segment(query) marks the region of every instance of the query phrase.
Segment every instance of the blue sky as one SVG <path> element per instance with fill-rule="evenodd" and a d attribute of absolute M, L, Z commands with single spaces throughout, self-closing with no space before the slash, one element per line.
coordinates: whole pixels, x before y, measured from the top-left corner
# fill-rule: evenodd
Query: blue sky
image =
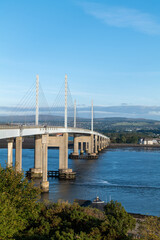
<path fill-rule="evenodd" d="M 64 80 L 65 73 L 67 73 L 71 92 L 73 99 L 76 99 L 78 104 L 90 105 L 92 98 L 95 105 L 110 106 L 125 104 L 132 105 L 159 106 L 160 102 L 160 0 L 101 0 L 97 1 L 65 0 L 58 1 L 54 0 L 0 0 L 0 7 L 0 106 L 15 106 L 34 82 L 38 72 L 43 90 L 50 105 L 52 105 L 56 96 Z"/>

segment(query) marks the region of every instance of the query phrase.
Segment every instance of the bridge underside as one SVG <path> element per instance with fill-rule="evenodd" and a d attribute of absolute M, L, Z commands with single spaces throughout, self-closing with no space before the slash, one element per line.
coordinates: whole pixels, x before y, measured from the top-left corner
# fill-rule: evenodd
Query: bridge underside
<path fill-rule="evenodd" d="M 8 128 L 0 128 L 0 139 L 7 139 L 8 145 L 8 166 L 13 166 L 13 142 L 15 141 L 16 154 L 15 155 L 15 168 L 17 172 L 22 172 L 22 150 L 23 140 L 25 136 L 34 136 L 35 145 L 34 164 L 34 168 L 31 169 L 31 173 L 33 177 L 42 177 L 41 189 L 45 192 L 49 192 L 49 184 L 47 176 L 48 174 L 48 147 L 55 147 L 59 148 L 59 177 L 63 177 L 70 178 L 68 176 L 73 174 L 72 169 L 68 169 L 68 135 L 71 134 L 74 136 L 74 150 L 70 157 L 75 159 L 80 158 L 94 159 L 97 158 L 100 151 L 108 146 L 110 141 L 109 138 L 99 133 L 90 131 L 90 130 L 71 128 L 42 127 L 41 127 L 12 127 Z"/>

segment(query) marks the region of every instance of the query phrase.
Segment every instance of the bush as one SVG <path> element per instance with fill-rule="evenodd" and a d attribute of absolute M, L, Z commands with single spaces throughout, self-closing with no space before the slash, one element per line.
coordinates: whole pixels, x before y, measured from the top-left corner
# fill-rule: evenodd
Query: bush
<path fill-rule="evenodd" d="M 109 226 L 107 230 L 107 232 L 113 239 L 119 236 L 122 237 L 126 236 L 128 230 L 135 228 L 136 221 L 135 220 L 131 215 L 127 213 L 122 205 L 116 201 L 112 201 L 108 203 L 107 204 L 105 207 L 105 213 L 107 217 L 109 222 Z"/>
<path fill-rule="evenodd" d="M 12 238 L 12 236 L 25 229 L 25 225 L 26 223 L 25 219 L 23 219 L 17 210 L 12 203 L 5 194 L 6 193 L 2 193 L 0 196 L 0 239 L 8 239 Z"/>
<path fill-rule="evenodd" d="M 8 239 L 20 231 L 24 230 L 31 222 L 38 218 L 39 212 L 39 204 L 36 202 L 38 198 L 40 191 L 38 188 L 34 187 L 32 182 L 28 182 L 24 177 L 22 173 L 16 173 L 13 168 L 8 168 L 4 169 L 0 167 L 0 237 L 3 239 Z M 6 236 L 6 238 L 3 237 Z"/>
<path fill-rule="evenodd" d="M 85 240 L 113 240 L 128 239 L 127 234 L 128 229 L 134 228 L 134 220 L 124 209 L 121 204 L 113 201 L 109 203 L 105 207 L 105 212 L 96 209 L 80 207 L 78 204 L 60 203 L 53 203 L 45 205 L 44 203 L 37 202 L 40 191 L 39 189 L 34 187 L 32 182 L 28 182 L 21 173 L 16 173 L 13 169 L 9 168 L 4 169 L 0 168 L 0 239 L 31 240 L 78 240 L 76 239 Z"/>
<path fill-rule="evenodd" d="M 139 231 L 139 235 L 142 237 L 139 239 L 148 240 L 160 240 L 160 217 L 157 217 L 149 216 L 144 218 L 146 219 L 142 221 L 140 225 Z"/>

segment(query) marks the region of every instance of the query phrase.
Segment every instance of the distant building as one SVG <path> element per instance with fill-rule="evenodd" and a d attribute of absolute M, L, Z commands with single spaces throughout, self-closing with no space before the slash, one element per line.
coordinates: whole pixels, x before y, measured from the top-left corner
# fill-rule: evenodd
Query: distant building
<path fill-rule="evenodd" d="M 160 144 L 159 141 L 160 140 L 148 138 L 144 138 L 143 140 L 143 138 L 139 140 L 139 144 L 144 145 L 155 145 Z"/>

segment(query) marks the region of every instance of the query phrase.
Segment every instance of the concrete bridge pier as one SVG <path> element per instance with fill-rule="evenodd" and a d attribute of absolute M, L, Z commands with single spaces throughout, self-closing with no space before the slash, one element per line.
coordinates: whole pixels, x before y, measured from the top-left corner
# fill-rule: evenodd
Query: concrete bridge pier
<path fill-rule="evenodd" d="M 72 172 L 72 169 L 69 169 L 68 166 L 68 133 L 64 133 L 63 136 L 50 136 L 48 142 L 48 147 L 58 147 L 59 149 L 59 178 L 68 179 L 73 178 L 75 177 L 75 173 Z"/>
<path fill-rule="evenodd" d="M 93 157 L 94 159 L 96 155 L 95 151 L 97 147 L 95 149 L 94 142 L 94 136 L 92 135 L 89 136 L 78 136 L 74 138 L 74 152 L 71 154 L 70 155 L 71 158 L 78 159 L 79 157 L 79 142 L 81 145 L 81 157 L 79 158 L 83 158 L 82 156 L 84 151 L 83 150 L 83 145 L 85 142 L 86 153 L 89 153 L 86 155 L 84 155 L 85 160 L 87 158 L 91 159 L 93 155 Z"/>
<path fill-rule="evenodd" d="M 89 153 L 91 157 L 95 158 L 96 157 L 97 159 L 96 154 L 97 156 L 96 151 L 94 137 L 93 133 L 90 137 L 89 146 L 89 152 L 87 153 Z"/>
<path fill-rule="evenodd" d="M 42 135 L 36 135 L 35 138 L 35 143 L 34 158 L 34 168 L 31 168 L 30 170 L 31 174 L 31 178 L 41 178 L 42 176 Z"/>
<path fill-rule="evenodd" d="M 94 135 L 93 134 L 90 136 L 91 140 L 91 154 L 94 154 Z"/>
<path fill-rule="evenodd" d="M 66 175 L 67 173 L 71 173 L 72 171 L 72 169 L 69 169 L 68 166 L 68 133 L 64 133 L 63 136 L 63 140 L 59 148 L 59 152 L 60 150 L 59 155 L 59 174 L 60 178 L 62 174 L 63 176 L 65 172 Z"/>
<path fill-rule="evenodd" d="M 93 153 L 92 150 L 92 146 L 91 139 L 89 139 L 88 144 L 88 155 L 91 155 Z"/>
<path fill-rule="evenodd" d="M 102 151 L 104 147 L 103 142 L 103 138 L 101 138 L 101 149 Z"/>
<path fill-rule="evenodd" d="M 16 146 L 15 161 L 15 170 L 18 172 L 22 172 L 22 137 L 16 137 Z"/>
<path fill-rule="evenodd" d="M 97 135 L 95 135 L 95 153 L 98 154 L 97 145 Z"/>
<path fill-rule="evenodd" d="M 74 179 L 76 174 L 76 173 L 71 170 L 73 169 L 68 168 L 68 133 L 64 133 L 63 136 L 62 142 L 59 149 L 60 153 L 59 158 L 59 178 L 62 179 Z"/>
<path fill-rule="evenodd" d="M 89 137 L 89 145 L 88 156 L 89 154 L 92 158 L 92 156 L 95 157 L 96 155 L 96 153 L 94 153 L 94 148 L 95 150 L 94 145 L 94 136 L 92 135 L 90 136 Z"/>
<path fill-rule="evenodd" d="M 85 142 L 81 142 L 81 149 L 80 153 L 82 156 L 84 152 L 83 149 L 83 143 Z"/>
<path fill-rule="evenodd" d="M 103 142 L 103 138 L 101 138 L 101 148 L 103 151 L 104 147 Z"/>
<path fill-rule="evenodd" d="M 105 149 L 105 139 L 103 137 L 103 149 Z"/>
<path fill-rule="evenodd" d="M 103 137 L 103 149 L 105 149 L 105 141 Z"/>
<path fill-rule="evenodd" d="M 88 153 L 88 142 L 85 142 L 85 152 Z"/>
<path fill-rule="evenodd" d="M 98 152 L 102 151 L 101 150 L 101 138 L 102 137 L 98 136 Z"/>
<path fill-rule="evenodd" d="M 44 134 L 46 135 L 42 135 L 42 177 L 41 188 L 43 192 L 49 192 L 49 181 L 46 181 L 49 179 L 47 178 L 48 172 L 48 134 Z"/>
<path fill-rule="evenodd" d="M 77 156 L 78 158 L 79 154 L 78 141 L 78 137 L 74 136 L 74 152 L 72 154 L 73 156 Z"/>
<path fill-rule="evenodd" d="M 7 165 L 8 167 L 12 167 L 13 165 L 13 145 L 14 139 L 9 139 L 7 140 L 8 144 L 8 160 Z"/>

